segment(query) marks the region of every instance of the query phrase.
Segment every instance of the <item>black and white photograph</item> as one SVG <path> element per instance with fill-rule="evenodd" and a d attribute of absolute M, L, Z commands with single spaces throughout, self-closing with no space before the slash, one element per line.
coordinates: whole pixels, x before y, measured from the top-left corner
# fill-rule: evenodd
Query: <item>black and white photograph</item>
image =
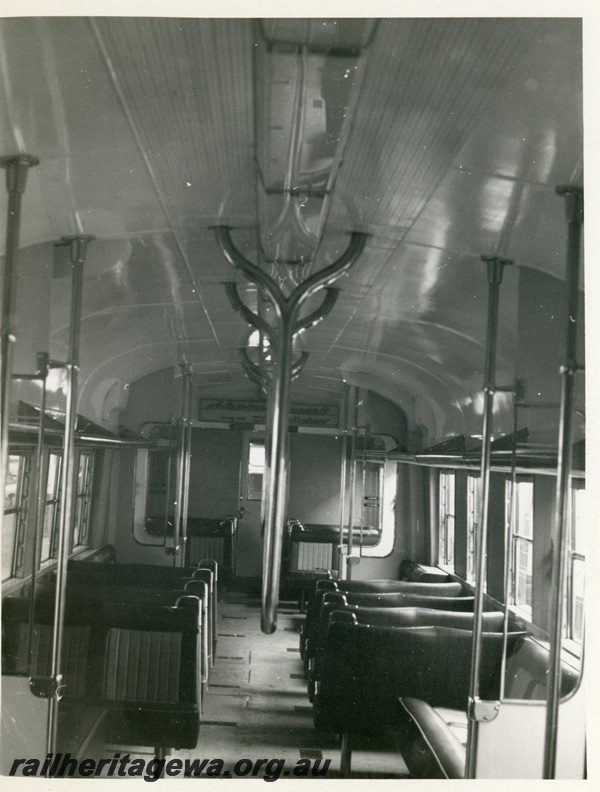
<path fill-rule="evenodd" d="M 594 776 L 594 650 L 589 638 L 596 591 L 590 572 L 598 523 L 598 417 L 586 428 L 586 402 L 595 403 L 598 276 L 591 265 L 596 248 L 584 224 L 584 144 L 590 191 L 598 187 L 589 117 L 599 113 L 593 68 L 597 14 L 587 2 L 424 3 L 188 4 L 42 3 L 10 1 L 0 20 L 0 442 L 2 604 L 0 775 L 12 790 L 35 778 L 42 790 L 81 780 L 277 782 L 286 789 L 297 780 L 584 780 Z"/>

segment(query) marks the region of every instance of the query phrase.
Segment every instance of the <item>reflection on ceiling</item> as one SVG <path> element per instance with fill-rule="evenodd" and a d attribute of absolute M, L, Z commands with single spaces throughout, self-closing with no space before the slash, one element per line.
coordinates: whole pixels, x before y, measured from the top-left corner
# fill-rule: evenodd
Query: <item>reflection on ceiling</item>
<path fill-rule="evenodd" d="M 240 252 L 289 285 L 334 260 L 346 246 L 352 229 L 371 234 L 360 260 L 336 286 L 342 290 L 334 310 L 320 325 L 303 334 L 297 348 L 310 356 L 293 389 L 298 400 L 337 400 L 345 389 L 342 373 L 378 377 L 380 392 L 390 388 L 398 399 L 426 399 L 432 414 L 452 408 L 455 424 L 468 422 L 481 384 L 487 284 L 481 254 L 500 254 L 516 263 L 504 280 L 498 364 L 503 381 L 511 381 L 519 358 L 518 326 L 508 315 L 519 305 L 519 269 L 563 278 L 565 242 L 564 208 L 553 187 L 581 176 L 582 155 L 581 26 L 577 19 L 413 19 L 355 20 L 313 20 L 52 18 L 0 20 L 0 156 L 26 150 L 41 159 L 30 172 L 23 206 L 22 245 L 37 251 L 19 277 L 20 301 L 37 300 L 51 334 L 52 356 L 64 357 L 70 290 L 47 269 L 56 239 L 79 231 L 96 235 L 86 264 L 82 332 L 81 410 L 97 418 L 99 393 L 110 391 L 109 380 L 127 383 L 158 369 L 189 362 L 199 386 L 247 387 L 238 352 L 248 339 L 249 328 L 230 308 L 222 282 L 244 280 L 225 263 L 210 227 L 227 223 Z M 22 329 L 17 357 L 28 365 L 39 339 L 33 329 Z M 6 193 L 1 192 L 0 212 L 6 216 Z M 442 434 L 458 427 L 437 426 Z"/>

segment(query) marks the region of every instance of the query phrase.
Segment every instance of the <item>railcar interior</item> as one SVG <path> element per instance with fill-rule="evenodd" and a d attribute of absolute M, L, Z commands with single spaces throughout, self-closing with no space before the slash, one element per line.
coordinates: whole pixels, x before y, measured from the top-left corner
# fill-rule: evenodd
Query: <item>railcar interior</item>
<path fill-rule="evenodd" d="M 73 17 L 0 18 L 0 164 L 6 175 L 0 206 L 6 224 L 2 242 L 2 737 L 1 774 L 21 776 L 175 776 L 354 778 L 585 778 L 584 581 L 592 512 L 585 484 L 582 17 L 275 18 Z"/>

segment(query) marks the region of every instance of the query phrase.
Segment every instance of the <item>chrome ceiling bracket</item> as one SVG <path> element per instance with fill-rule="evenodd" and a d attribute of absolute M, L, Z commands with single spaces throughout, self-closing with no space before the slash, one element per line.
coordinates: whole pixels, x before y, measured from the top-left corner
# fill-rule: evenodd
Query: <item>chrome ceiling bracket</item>
<path fill-rule="evenodd" d="M 497 716 L 500 710 L 500 701 L 489 701 L 478 699 L 470 699 L 469 703 L 468 714 L 470 720 L 481 722 L 489 722 L 494 720 Z"/>

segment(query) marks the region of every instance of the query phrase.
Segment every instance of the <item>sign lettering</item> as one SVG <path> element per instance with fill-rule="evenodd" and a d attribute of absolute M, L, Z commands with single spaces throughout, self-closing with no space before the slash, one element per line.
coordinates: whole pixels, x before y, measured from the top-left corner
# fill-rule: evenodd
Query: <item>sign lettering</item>
<path fill-rule="evenodd" d="M 266 424 L 267 407 L 266 402 L 228 399 L 200 399 L 200 420 L 220 422 Z M 309 426 L 337 428 L 339 424 L 339 407 L 335 405 L 291 404 L 289 422 L 290 426 Z"/>

